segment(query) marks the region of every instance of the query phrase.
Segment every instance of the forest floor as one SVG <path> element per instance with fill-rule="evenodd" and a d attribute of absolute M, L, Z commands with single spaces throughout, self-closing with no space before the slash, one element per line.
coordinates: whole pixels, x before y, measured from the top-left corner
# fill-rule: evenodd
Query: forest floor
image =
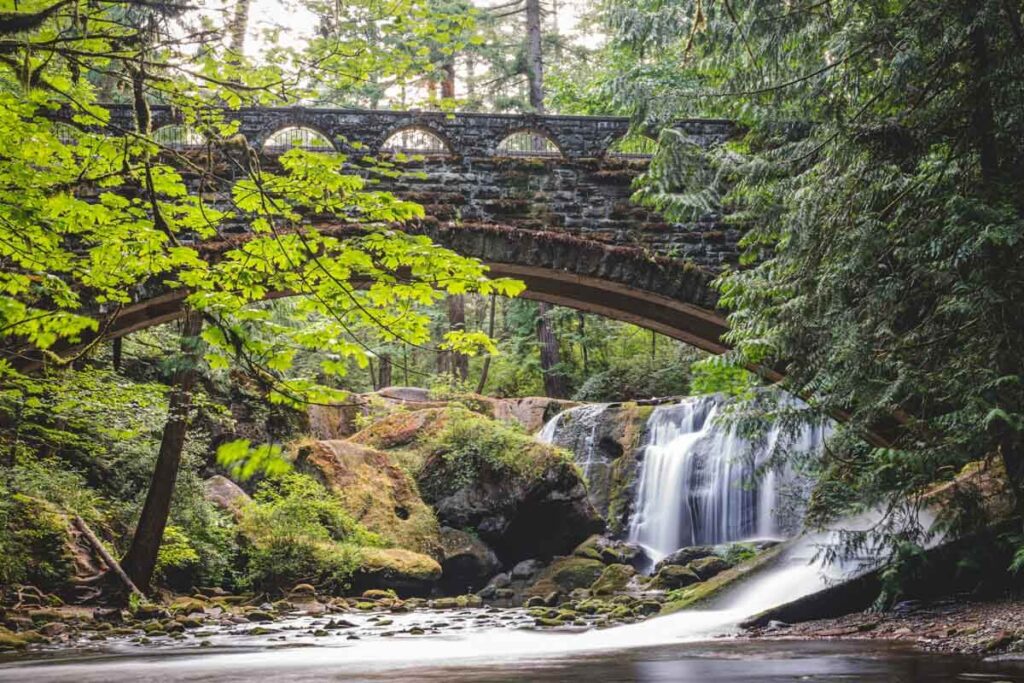
<path fill-rule="evenodd" d="M 927 651 L 988 656 L 1004 659 L 1024 659 L 1024 600 L 976 601 L 958 598 L 927 602 L 910 601 L 898 604 L 888 612 L 860 612 L 837 618 L 818 620 L 795 624 L 772 623 L 767 626 L 748 630 L 747 637 L 770 639 L 819 639 L 870 640 L 879 639 L 910 642 Z"/>

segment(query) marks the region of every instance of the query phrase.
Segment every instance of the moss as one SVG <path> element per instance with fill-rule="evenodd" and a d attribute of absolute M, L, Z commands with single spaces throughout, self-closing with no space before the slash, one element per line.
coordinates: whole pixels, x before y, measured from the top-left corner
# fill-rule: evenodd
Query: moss
<path fill-rule="evenodd" d="M 527 591 L 527 595 L 532 596 L 538 595 L 545 596 L 553 592 L 561 592 L 566 593 L 578 588 L 588 588 L 601 576 L 606 566 L 597 560 L 575 557 L 563 557 L 557 559 L 542 571 L 535 583 Z"/>
<path fill-rule="evenodd" d="M 701 582 L 701 578 L 694 570 L 687 566 L 667 565 L 660 570 L 651 582 L 651 587 L 658 589 L 669 590 L 681 588 Z"/>
<path fill-rule="evenodd" d="M 37 586 L 47 591 L 57 591 L 66 587 L 74 575 L 74 561 L 68 544 L 67 521 L 54 505 L 41 499 L 21 494 L 8 495 L 5 489 L 0 488 L 0 584 L 26 583 Z"/>
<path fill-rule="evenodd" d="M 419 580 L 428 581 L 437 580 L 441 575 L 441 568 L 437 561 L 426 555 L 403 549 L 391 548 L 368 548 L 363 551 L 362 569 L 375 572 L 393 573 Z"/>
<path fill-rule="evenodd" d="M 520 477 L 529 480 L 539 477 L 555 464 L 572 464 L 572 458 L 567 452 L 539 442 L 517 425 L 484 417 L 461 407 L 451 407 L 446 412 L 442 427 L 423 442 L 431 460 L 430 475 L 419 480 L 426 500 L 438 500 L 474 483 L 480 473 L 485 471 L 502 476 Z"/>
<path fill-rule="evenodd" d="M 606 567 L 601 575 L 592 585 L 590 589 L 594 595 L 608 595 L 625 589 L 631 578 L 635 575 L 636 571 L 632 566 L 623 564 L 613 564 Z"/>
<path fill-rule="evenodd" d="M 703 582 L 726 570 L 730 569 L 734 565 L 723 558 L 716 556 L 709 556 L 692 561 L 686 566 L 696 574 Z"/>
<path fill-rule="evenodd" d="M 441 555 L 440 528 L 433 510 L 420 497 L 417 485 L 407 470 L 397 465 L 389 453 L 346 441 L 307 442 L 302 448 L 296 465 L 303 471 L 312 474 L 326 486 L 345 510 L 360 524 L 383 539 L 386 544 L 409 549 L 436 557 Z"/>
<path fill-rule="evenodd" d="M 768 565 L 781 554 L 783 546 L 776 546 L 747 561 L 741 563 L 732 568 L 722 572 L 707 581 L 681 589 L 672 591 L 668 594 L 666 602 L 662 605 L 661 614 L 667 614 L 696 606 L 713 598 L 724 588 L 744 579 L 753 571 Z"/>

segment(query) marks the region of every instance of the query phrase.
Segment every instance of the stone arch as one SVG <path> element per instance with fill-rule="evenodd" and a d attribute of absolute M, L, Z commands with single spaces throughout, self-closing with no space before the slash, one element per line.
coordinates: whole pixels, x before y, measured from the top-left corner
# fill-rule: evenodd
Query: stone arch
<path fill-rule="evenodd" d="M 649 159 L 654 155 L 657 149 L 658 143 L 653 137 L 640 133 L 627 133 L 611 141 L 604 155 L 610 158 L 629 159 Z"/>
<path fill-rule="evenodd" d="M 388 133 L 379 150 L 384 153 L 399 153 L 411 155 L 439 156 L 452 154 L 452 147 L 443 135 L 437 131 L 421 124 L 412 124 L 398 128 Z"/>
<path fill-rule="evenodd" d="M 59 121 L 54 123 L 53 127 L 54 133 L 60 143 L 64 145 L 76 145 L 83 133 L 79 128 L 69 123 Z"/>
<path fill-rule="evenodd" d="M 296 146 L 304 150 L 322 152 L 335 152 L 335 147 L 327 135 L 312 127 L 301 125 L 289 125 L 277 129 L 267 136 L 262 146 L 262 150 L 265 154 L 274 155 L 282 154 Z"/>
<path fill-rule="evenodd" d="M 163 147 L 175 150 L 197 149 L 206 145 L 206 138 L 198 131 L 192 127 L 184 124 L 168 124 L 156 129 L 153 134 L 153 140 Z"/>
<path fill-rule="evenodd" d="M 520 157 L 562 158 L 563 154 L 561 148 L 550 134 L 534 128 L 524 128 L 509 132 L 498 144 L 495 151 L 495 156 Z"/>

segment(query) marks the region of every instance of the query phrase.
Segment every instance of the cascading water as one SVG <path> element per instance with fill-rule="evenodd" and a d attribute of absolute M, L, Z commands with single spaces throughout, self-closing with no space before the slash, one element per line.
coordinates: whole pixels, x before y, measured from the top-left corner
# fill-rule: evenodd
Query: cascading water
<path fill-rule="evenodd" d="M 630 540 L 641 545 L 655 562 L 678 548 L 694 545 L 715 544 L 757 537 L 775 537 L 786 535 L 780 519 L 780 490 L 787 474 L 770 470 L 759 472 L 779 445 L 783 434 L 777 426 L 772 427 L 763 442 L 756 446 L 738 434 L 735 427 L 717 424 L 715 419 L 723 404 L 723 399 L 715 395 L 685 399 L 676 405 L 658 406 L 649 418 L 647 439 L 629 534 Z M 796 449 L 810 451 L 820 448 L 826 432 L 822 427 L 805 427 L 791 445 Z"/>
<path fill-rule="evenodd" d="M 582 470 L 585 480 L 592 481 L 596 469 L 606 463 L 596 451 L 597 431 L 601 418 L 608 408 L 608 404 L 589 404 L 569 409 L 560 413 L 546 423 L 537 436 L 538 440 L 566 448 L 575 455 L 576 462 Z"/>

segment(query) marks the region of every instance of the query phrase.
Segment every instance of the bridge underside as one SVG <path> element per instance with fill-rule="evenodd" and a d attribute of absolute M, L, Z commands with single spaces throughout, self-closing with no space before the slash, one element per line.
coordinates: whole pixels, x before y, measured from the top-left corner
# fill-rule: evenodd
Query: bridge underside
<path fill-rule="evenodd" d="M 490 266 L 493 276 L 517 278 L 526 284 L 525 298 L 573 308 L 644 327 L 712 353 L 722 353 L 728 348 L 720 339 L 728 327 L 724 317 L 715 310 L 716 296 L 709 284 L 713 274 L 686 262 L 647 255 L 642 249 L 611 246 L 557 233 L 523 231 L 501 226 L 467 225 L 418 226 L 415 230 L 431 236 L 436 242 L 464 255 L 478 258 Z M 125 307 L 105 327 L 106 336 L 114 338 L 179 318 L 186 293 L 172 290 Z M 346 226 L 339 226 L 338 231 L 352 230 Z"/>

